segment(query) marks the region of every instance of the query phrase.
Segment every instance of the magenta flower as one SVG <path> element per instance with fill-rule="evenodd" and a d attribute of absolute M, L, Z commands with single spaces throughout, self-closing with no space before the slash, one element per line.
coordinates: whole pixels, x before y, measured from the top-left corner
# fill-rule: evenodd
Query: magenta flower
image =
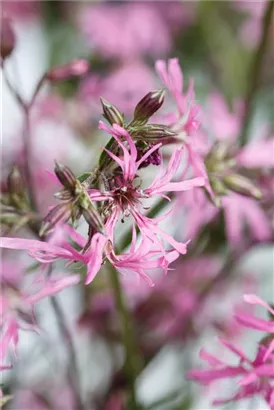
<path fill-rule="evenodd" d="M 265 352 L 266 350 L 264 346 L 259 346 L 258 352 L 255 359 L 252 361 L 248 359 L 242 351 L 224 339 L 219 339 L 222 345 L 224 346 L 239 358 L 239 364 L 235 366 L 228 365 L 214 356 L 208 353 L 203 348 L 200 352 L 200 356 L 203 360 L 207 361 L 211 368 L 208 370 L 193 370 L 188 373 L 188 378 L 207 385 L 215 381 L 223 379 L 238 377 L 242 376 L 238 384 L 239 386 L 238 392 L 232 397 L 225 399 L 218 399 L 214 400 L 213 404 L 218 405 L 234 401 L 236 401 L 259 394 L 263 396 L 267 403 L 271 404 L 273 399 L 274 377 L 274 356 L 270 354 L 267 364 L 264 360 Z"/>
<path fill-rule="evenodd" d="M 176 103 L 177 109 L 177 114 L 168 114 L 168 120 L 169 124 L 178 134 L 178 138 L 183 141 L 187 151 L 187 167 L 185 168 L 191 167 L 195 176 L 204 178 L 205 182 L 205 188 L 213 199 L 214 195 L 208 180 L 208 177 L 202 153 L 205 145 L 208 145 L 203 134 L 198 132 L 200 124 L 198 117 L 200 113 L 200 107 L 195 100 L 194 83 L 192 78 L 190 81 L 189 86 L 187 91 L 184 95 L 183 90 L 184 81 L 182 72 L 177 58 L 172 59 L 168 60 L 168 63 L 162 60 L 158 60 L 156 63 L 156 70 L 161 79 L 170 91 Z"/>
<path fill-rule="evenodd" d="M 131 2 L 130 4 L 124 3 L 118 5 L 114 4 L 102 4 L 89 6 L 84 9 L 80 18 L 79 27 L 84 34 L 88 43 L 102 55 L 107 58 L 118 58 L 122 60 L 132 60 L 142 56 L 143 54 L 156 55 L 162 55 L 169 51 L 171 44 L 171 37 L 169 29 L 157 7 L 151 3 L 137 2 Z M 157 31 L 157 36 L 154 35 Z"/>
<path fill-rule="evenodd" d="M 100 233 L 96 233 L 92 238 L 90 247 L 87 252 L 83 253 L 76 251 L 68 242 L 63 242 L 61 246 L 41 241 L 29 239 L 13 238 L 6 238 L 4 237 L 0 238 L 0 246 L 1 248 L 28 250 L 29 255 L 41 263 L 51 263 L 59 259 L 63 259 L 72 262 L 79 261 L 87 266 L 87 278 L 89 278 L 88 284 L 96 275 L 101 267 L 103 259 L 103 252 L 108 239 Z M 70 228 L 69 232 L 72 239 L 79 243 L 84 247 L 86 243 L 82 237 L 77 232 Z"/>
<path fill-rule="evenodd" d="M 274 137 L 263 140 L 252 142 L 243 148 L 239 153 L 237 159 L 238 164 L 246 168 L 274 168 Z"/>
<path fill-rule="evenodd" d="M 171 182 L 177 171 L 180 165 L 182 156 L 182 148 L 175 150 L 168 164 L 166 171 L 162 170 L 149 187 L 145 189 L 138 188 L 133 184 L 137 171 L 140 166 L 149 156 L 153 152 L 159 148 L 161 144 L 157 144 L 150 149 L 137 161 L 137 150 L 133 141 L 127 131 L 116 124 L 111 128 L 100 122 L 100 128 L 105 130 L 113 136 L 123 151 L 123 158 L 118 157 L 111 152 L 106 150 L 111 158 L 117 163 L 122 170 L 123 174 L 119 181 L 116 177 L 115 186 L 111 191 L 104 191 L 93 189 L 89 191 L 90 198 L 95 201 L 109 201 L 109 205 L 110 215 L 106 223 L 106 228 L 110 239 L 113 240 L 115 226 L 120 215 L 125 216 L 131 215 L 134 219 L 144 238 L 148 239 L 162 248 L 162 241 L 157 237 L 160 237 L 170 243 L 172 247 L 182 254 L 186 253 L 186 244 L 179 243 L 169 235 L 167 234 L 158 227 L 159 222 L 166 217 L 151 219 L 143 215 L 140 210 L 141 206 L 141 200 L 157 195 L 164 196 L 164 192 L 173 192 L 189 190 L 195 187 L 204 185 L 204 178 L 200 177 L 195 178 L 185 181 Z M 121 140 L 121 136 L 125 139 L 128 145 L 129 150 Z"/>
<path fill-rule="evenodd" d="M 269 344 L 268 348 L 263 359 L 265 362 L 274 351 L 274 320 L 266 320 L 258 318 L 253 315 L 246 313 L 239 313 L 235 315 L 235 317 L 238 323 L 246 327 L 260 331 L 266 332 L 268 334 L 273 336 L 272 340 Z M 244 294 L 244 300 L 248 303 L 254 305 L 260 305 L 266 308 L 274 318 L 274 309 L 268 304 L 254 294 Z"/>
<path fill-rule="evenodd" d="M 158 249 L 152 248 L 152 243 L 146 238 L 140 242 L 139 246 L 137 248 L 136 239 L 136 230 L 133 228 L 133 236 L 131 246 L 128 253 L 117 255 L 113 252 L 108 255 L 109 260 L 118 271 L 126 277 L 134 275 L 137 275 L 137 279 L 144 278 L 150 286 L 154 286 L 154 284 L 148 273 L 149 272 L 159 269 L 163 270 L 166 275 L 170 263 L 171 263 L 179 257 L 179 253 L 176 251 L 167 252 L 163 257 L 162 249 Z"/>
<path fill-rule="evenodd" d="M 45 298 L 56 294 L 68 287 L 79 283 L 80 279 L 80 275 L 60 276 L 55 275 L 47 278 L 39 273 L 31 282 L 25 290 L 24 288 L 23 275 L 18 275 L 13 279 L 10 273 L 16 269 L 13 265 L 4 263 L 1 281 L 1 295 L 0 299 L 1 313 L 1 321 L 0 325 L 2 334 L 0 348 L 0 366 L 2 370 L 11 368 L 13 364 L 4 364 L 9 350 L 13 351 L 13 355 L 16 359 L 16 349 L 19 339 L 19 329 L 37 331 L 38 329 L 34 313 L 34 307 L 36 303 Z M 5 241 L 3 237 L 4 244 L 8 245 Z M 13 241 L 17 242 L 14 237 Z M 16 242 L 14 246 L 18 245 Z"/>
<path fill-rule="evenodd" d="M 170 91 L 176 103 L 178 112 L 176 116 L 169 116 L 175 126 L 180 132 L 185 134 L 185 137 L 192 134 L 193 132 L 197 130 L 200 124 L 197 118 L 199 111 L 199 105 L 195 102 L 194 83 L 192 78 L 190 81 L 189 86 L 187 91 L 184 95 L 183 91 L 184 81 L 182 72 L 177 58 L 172 58 L 167 63 L 161 59 L 156 62 L 156 70 L 162 81 Z"/>
<path fill-rule="evenodd" d="M 266 216 L 259 203 L 255 200 L 235 193 L 232 193 L 222 198 L 222 203 L 224 211 L 227 235 L 231 244 L 237 244 L 244 240 L 244 230 L 247 226 L 251 237 L 259 241 L 262 241 L 270 239 L 272 234 L 272 230 L 267 217 Z"/>

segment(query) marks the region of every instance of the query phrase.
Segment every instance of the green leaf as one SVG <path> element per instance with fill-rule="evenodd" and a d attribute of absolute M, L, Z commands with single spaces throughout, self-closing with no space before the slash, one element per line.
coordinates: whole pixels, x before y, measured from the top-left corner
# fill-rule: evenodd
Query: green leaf
<path fill-rule="evenodd" d="M 101 169 L 105 166 L 110 162 L 111 162 L 111 158 L 109 156 L 106 151 L 102 151 L 102 152 L 99 159 L 99 168 Z M 112 151 L 112 149 L 114 146 L 116 141 L 115 140 L 112 136 L 111 139 L 110 139 L 105 147 L 107 149 L 110 151 Z"/>
<path fill-rule="evenodd" d="M 92 173 L 90 172 L 86 172 L 82 174 L 77 178 L 81 183 L 85 181 L 88 177 L 92 175 Z"/>

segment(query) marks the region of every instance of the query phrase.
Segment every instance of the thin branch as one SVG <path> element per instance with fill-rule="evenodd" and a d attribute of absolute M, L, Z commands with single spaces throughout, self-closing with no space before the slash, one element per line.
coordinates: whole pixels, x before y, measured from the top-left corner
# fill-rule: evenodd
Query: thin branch
<path fill-rule="evenodd" d="M 68 381 L 75 398 L 75 402 L 76 408 L 75 410 L 84 410 L 85 408 L 81 397 L 79 381 L 78 376 L 78 370 L 77 365 L 76 354 L 71 334 L 70 335 L 69 329 L 66 323 L 66 319 L 60 304 L 59 303 L 56 296 L 51 296 L 50 299 L 54 312 L 56 316 L 61 333 L 63 339 L 67 345 L 69 355 L 69 359 L 67 375 Z"/>

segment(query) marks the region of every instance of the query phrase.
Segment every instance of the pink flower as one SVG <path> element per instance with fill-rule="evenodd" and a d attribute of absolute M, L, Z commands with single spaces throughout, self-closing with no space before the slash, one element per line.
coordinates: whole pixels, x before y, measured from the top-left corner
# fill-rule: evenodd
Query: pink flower
<path fill-rule="evenodd" d="M 194 83 L 192 78 L 190 81 L 189 86 L 187 91 L 184 95 L 183 90 L 184 81 L 182 72 L 177 58 L 171 58 L 167 63 L 162 60 L 158 60 L 155 66 L 156 70 L 162 81 L 170 91 L 176 103 L 178 112 L 177 116 L 169 117 L 173 120 L 174 126 L 187 135 L 189 135 L 198 129 L 200 123 L 197 119 L 199 108 L 198 104 L 195 102 Z"/>
<path fill-rule="evenodd" d="M 203 360 L 207 361 L 211 368 L 208 370 L 193 370 L 188 373 L 188 377 L 203 384 L 209 384 L 215 381 L 228 378 L 232 378 L 242 376 L 238 384 L 239 386 L 238 392 L 230 398 L 226 399 L 220 399 L 214 400 L 213 404 L 217 405 L 239 400 L 248 397 L 261 394 L 268 403 L 271 404 L 273 390 L 274 386 L 274 355 L 269 356 L 269 362 L 266 364 L 263 358 L 266 350 L 264 346 L 260 346 L 256 357 L 253 361 L 249 360 L 242 351 L 224 339 L 219 339 L 222 345 L 239 357 L 239 364 L 235 366 L 231 366 L 225 363 L 214 356 L 208 353 L 203 348 L 200 352 L 200 356 Z"/>
<path fill-rule="evenodd" d="M 146 3 L 131 2 L 130 4 L 125 3 L 117 5 L 113 4 L 93 5 L 84 8 L 80 20 L 79 25 L 86 38 L 88 43 L 106 58 L 118 58 L 124 60 L 131 60 L 144 54 L 155 55 L 163 55 L 168 51 L 171 45 L 171 38 L 168 26 L 163 19 L 156 6 L 152 4 Z M 154 35 L 157 31 L 157 36 Z"/>
<path fill-rule="evenodd" d="M 200 106 L 196 103 L 195 99 L 194 84 L 193 79 L 190 80 L 188 89 L 185 95 L 183 92 L 184 80 L 182 72 L 177 58 L 171 58 L 167 63 L 161 59 L 156 62 L 156 70 L 162 81 L 170 91 L 177 105 L 177 114 L 168 114 L 168 120 L 169 124 L 178 134 L 178 140 L 182 139 L 187 150 L 187 165 L 186 169 L 191 166 L 195 176 L 204 178 L 205 182 L 205 187 L 213 199 L 214 195 L 209 183 L 208 177 L 201 150 L 201 147 L 207 145 L 203 133 L 198 133 L 198 129 L 200 125 L 200 120 L 197 118 L 200 113 Z"/>
<path fill-rule="evenodd" d="M 100 79 L 100 94 L 117 106 L 123 112 L 127 115 L 131 115 L 138 101 L 152 89 L 155 88 L 155 80 L 153 71 L 141 61 L 137 60 L 125 62 L 106 75 L 105 77 Z"/>
<path fill-rule="evenodd" d="M 242 105 L 240 101 L 233 101 L 233 111 L 229 110 L 226 102 L 222 95 L 214 91 L 209 97 L 208 102 L 208 109 L 206 114 L 209 119 L 209 123 L 208 126 L 214 135 L 216 139 L 221 141 L 225 140 L 234 142 L 238 137 L 240 131 L 241 121 L 242 120 L 241 115 L 243 110 Z"/>
<path fill-rule="evenodd" d="M 74 77 L 78 77 L 82 76 L 87 73 L 89 68 L 89 64 L 87 60 L 81 59 L 77 59 L 79 60 L 74 60 L 67 63 L 61 66 L 58 66 L 51 69 L 50 70 L 47 74 L 47 79 L 54 82 L 57 81 L 61 81 L 69 79 Z"/>
<path fill-rule="evenodd" d="M 270 138 L 265 140 L 260 141 L 252 142 L 243 148 L 239 153 L 237 157 L 237 163 L 241 166 L 248 168 L 274 168 L 274 138 Z"/>
<path fill-rule="evenodd" d="M 255 1 L 241 1 L 239 0 L 234 2 L 234 6 L 242 12 L 246 14 L 245 18 L 242 24 L 240 25 L 239 34 L 241 40 L 248 48 L 252 48 L 256 47 L 259 41 L 261 34 L 262 20 L 267 2 L 265 0 Z"/>
<path fill-rule="evenodd" d="M 274 320 L 266 320 L 257 318 L 253 315 L 245 313 L 239 313 L 235 315 L 235 317 L 238 323 L 246 327 L 257 330 L 262 331 L 268 333 L 266 334 L 274 335 L 274 326 Z M 245 302 L 254 305 L 260 305 L 266 308 L 274 318 L 274 309 L 268 304 L 254 294 L 245 294 L 244 297 Z M 274 351 L 274 336 L 273 339 L 270 343 L 263 359 L 265 362 Z"/>
<path fill-rule="evenodd" d="M 251 237 L 259 241 L 267 240 L 271 238 L 272 232 L 271 227 L 267 218 L 259 203 L 255 200 L 235 193 L 232 193 L 222 198 L 222 206 L 223 204 L 225 218 L 227 235 L 231 244 L 238 244 L 242 241 L 244 241 L 244 228 L 248 226 Z"/>
<path fill-rule="evenodd" d="M 55 275 L 50 277 L 46 277 L 40 273 L 32 279 L 25 290 L 22 274 L 10 280 L 10 271 L 18 268 L 6 263 L 2 266 L 4 268 L 1 280 L 1 295 L 0 299 L 1 313 L 1 328 L 2 336 L 0 348 L 0 367 L 3 369 L 11 368 L 13 366 L 4 364 L 6 358 L 9 350 L 11 350 L 16 358 L 16 349 L 19 339 L 19 329 L 26 330 L 38 330 L 34 313 L 34 307 L 36 303 L 45 298 L 56 294 L 68 287 L 79 283 L 80 279 L 80 275 L 60 276 Z"/>
<path fill-rule="evenodd" d="M 158 237 L 160 237 L 170 243 L 172 247 L 182 254 L 186 253 L 186 245 L 179 243 L 169 235 L 163 231 L 157 226 L 164 217 L 152 219 L 145 216 L 140 212 L 141 200 L 156 195 L 164 196 L 164 192 L 171 192 L 188 190 L 196 186 L 204 186 L 204 178 L 195 178 L 187 181 L 171 182 L 180 165 L 182 156 L 182 148 L 174 151 L 167 167 L 167 171 L 162 171 L 148 188 L 142 189 L 133 185 L 137 170 L 150 154 L 159 148 L 160 144 L 155 145 L 149 150 L 137 161 L 137 150 L 133 141 L 127 131 L 115 124 L 112 128 L 107 127 L 104 123 L 100 122 L 100 128 L 110 133 L 115 139 L 123 151 L 123 158 L 118 157 L 111 152 L 106 150 L 109 155 L 119 166 L 122 170 L 123 174 L 120 180 L 116 177 L 114 189 L 110 191 L 102 191 L 93 189 L 89 191 L 90 198 L 95 201 L 109 201 L 109 205 L 110 215 L 106 223 L 106 229 L 111 240 L 113 241 L 114 229 L 118 219 L 121 214 L 126 216 L 130 214 L 134 219 L 144 238 L 148 238 L 151 242 L 156 244 L 163 249 L 162 242 Z M 129 151 L 121 140 L 121 136 L 125 139 L 129 147 Z"/>
<path fill-rule="evenodd" d="M 28 250 L 29 255 L 41 263 L 51 263 L 59 259 L 63 259 L 72 262 L 78 261 L 86 265 L 87 265 L 87 283 L 89 283 L 97 274 L 101 266 L 103 259 L 103 252 L 108 239 L 100 233 L 96 233 L 92 238 L 89 250 L 83 254 L 83 253 L 76 251 L 68 242 L 63 242 L 62 246 L 36 240 L 17 238 L 6 238 L 4 237 L 0 238 L 0 246 L 1 248 Z M 80 242 L 83 247 L 85 246 L 84 238 L 72 229 L 70 229 L 69 232 L 72 239 Z"/>

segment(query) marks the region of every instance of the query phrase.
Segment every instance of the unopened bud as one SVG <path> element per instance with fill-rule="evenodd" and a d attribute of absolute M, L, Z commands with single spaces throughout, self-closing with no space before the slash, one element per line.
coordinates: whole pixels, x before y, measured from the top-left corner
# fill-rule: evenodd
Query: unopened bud
<path fill-rule="evenodd" d="M 150 165 L 155 165 L 157 166 L 161 164 L 162 158 L 161 154 L 160 153 L 158 148 L 157 150 L 152 152 L 150 156 L 144 161 L 141 164 L 140 168 L 144 168 Z M 150 149 L 151 149 L 152 145 L 148 145 L 147 147 L 137 146 L 136 145 L 137 151 L 137 160 L 141 159 L 142 156 Z"/>
<path fill-rule="evenodd" d="M 134 115 L 134 122 L 138 122 L 143 123 L 147 122 L 148 120 L 162 105 L 163 104 L 165 91 L 163 90 L 157 90 L 155 91 L 149 92 L 146 96 L 142 98 L 135 108 Z"/>
<path fill-rule="evenodd" d="M 77 59 L 79 60 L 74 60 L 64 65 L 56 67 L 52 69 L 47 73 L 46 78 L 50 80 L 51 81 L 60 81 L 69 79 L 73 77 L 78 77 L 83 75 L 87 73 L 89 68 L 89 62 L 83 59 Z"/>
<path fill-rule="evenodd" d="M 71 213 L 71 205 L 69 204 L 60 204 L 51 209 L 45 218 L 40 229 L 39 234 L 42 238 L 44 236 L 54 229 L 55 226 L 59 223 L 63 221 L 67 221 L 70 217 Z"/>
<path fill-rule="evenodd" d="M 19 196 L 25 196 L 24 187 L 24 182 L 20 172 L 18 168 L 14 166 L 8 176 L 7 181 L 8 190 L 11 195 L 13 195 L 15 194 Z"/>
<path fill-rule="evenodd" d="M 67 201 L 71 200 L 73 198 L 70 191 L 69 191 L 65 189 L 62 190 L 54 194 L 54 197 L 60 200 Z"/>
<path fill-rule="evenodd" d="M 55 173 L 59 180 L 65 188 L 71 192 L 74 192 L 76 186 L 77 180 L 75 176 L 71 170 L 66 166 L 63 165 L 56 162 L 55 169 L 54 168 Z"/>
<path fill-rule="evenodd" d="M 87 223 L 97 231 L 103 231 L 104 227 L 101 217 L 97 210 L 92 204 L 91 201 L 88 206 L 89 207 L 82 208 L 82 213 Z"/>
<path fill-rule="evenodd" d="M 224 180 L 225 185 L 231 190 L 246 196 L 252 197 L 256 199 L 260 199 L 262 198 L 262 194 L 260 190 L 249 179 L 241 175 L 237 174 L 232 174 L 230 175 L 225 177 Z"/>
<path fill-rule="evenodd" d="M 9 56 L 12 52 L 15 46 L 16 39 L 15 36 L 12 26 L 10 22 L 10 19 L 6 18 L 2 18 L 1 20 L 0 37 L 0 42 L 1 58 L 4 59 Z"/>
<path fill-rule="evenodd" d="M 129 129 L 130 135 L 134 138 L 145 141 L 155 141 L 162 138 L 175 137 L 177 134 L 168 127 L 164 125 L 153 124 L 149 124 L 144 126 L 138 127 L 137 126 Z"/>
<path fill-rule="evenodd" d="M 101 98 L 101 102 L 103 110 L 103 114 L 105 118 L 111 125 L 113 124 L 117 124 L 123 127 L 124 125 L 124 119 L 123 115 L 120 111 L 115 105 L 111 104 L 107 101 L 105 99 Z"/>

